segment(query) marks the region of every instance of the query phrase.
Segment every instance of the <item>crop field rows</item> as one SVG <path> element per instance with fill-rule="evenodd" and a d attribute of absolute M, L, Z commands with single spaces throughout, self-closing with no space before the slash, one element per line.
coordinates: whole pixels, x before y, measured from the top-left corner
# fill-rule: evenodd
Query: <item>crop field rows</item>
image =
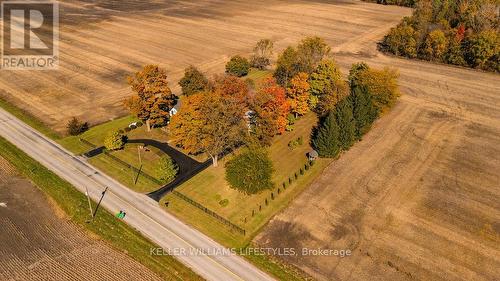
<path fill-rule="evenodd" d="M 44 195 L 28 181 L 17 177 L 12 167 L 0 157 L 0 202 L 6 203 L 6 207 L 0 207 L 0 223 L 2 227 L 2 235 L 0 235 L 0 280 L 117 280 L 160 280 L 156 275 L 121 252 L 114 250 L 103 242 L 91 238 L 83 231 L 63 217 L 58 209 L 50 205 Z"/>
<path fill-rule="evenodd" d="M 390 25 L 394 22 L 386 20 L 388 14 L 395 14 L 399 11 L 386 11 L 378 5 L 354 5 L 348 1 L 340 1 L 334 5 L 313 1 L 305 2 L 297 1 L 284 3 L 279 1 L 205 1 L 193 3 L 182 1 L 167 4 L 155 1 L 143 6 L 130 1 L 110 4 L 105 1 L 61 1 L 61 35 L 60 50 L 61 62 L 59 70 L 39 72 L 25 71 L 4 72 L 0 77 L 1 96 L 27 110 L 57 130 L 62 131 L 67 120 L 74 115 L 95 124 L 126 114 L 120 102 L 130 93 L 126 83 L 126 75 L 149 63 L 159 64 L 169 71 L 171 86 L 178 93 L 177 82 L 186 66 L 193 64 L 210 74 L 221 73 L 225 62 L 232 54 L 247 54 L 259 39 L 270 38 L 275 41 L 276 50 L 280 50 L 290 44 L 294 44 L 307 35 L 321 35 L 333 46 L 345 43 L 354 37 L 364 36 L 365 32 L 382 23 Z M 358 15 L 354 18 L 349 16 L 354 12 Z"/>

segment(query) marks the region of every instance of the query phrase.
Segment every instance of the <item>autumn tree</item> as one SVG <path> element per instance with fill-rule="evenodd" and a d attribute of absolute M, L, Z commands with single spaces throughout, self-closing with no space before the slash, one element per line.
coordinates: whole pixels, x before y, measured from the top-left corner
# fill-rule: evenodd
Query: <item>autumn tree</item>
<path fill-rule="evenodd" d="M 445 54 L 448 48 L 448 40 L 446 36 L 442 30 L 437 29 L 430 32 L 427 36 L 425 40 L 422 52 L 425 58 L 429 60 L 435 60 L 439 61 L 443 60 Z"/>
<path fill-rule="evenodd" d="M 169 155 L 165 155 L 160 158 L 157 169 L 157 173 L 159 176 L 160 180 L 164 183 L 168 183 L 172 181 L 177 175 L 179 171 L 179 167 L 178 166 L 175 162 Z"/>
<path fill-rule="evenodd" d="M 316 96 L 318 101 L 315 109 L 320 115 L 328 113 L 339 101 L 348 95 L 348 86 L 345 81 L 343 81 L 341 72 L 333 60 L 323 60 L 318 65 L 314 72 L 309 76 L 309 82 L 311 89 L 311 95 Z"/>
<path fill-rule="evenodd" d="M 276 69 L 273 75 L 276 79 L 279 85 L 283 87 L 287 87 L 290 81 L 296 74 L 300 72 L 301 68 L 300 64 L 298 60 L 298 53 L 294 47 L 288 46 L 278 57 Z"/>
<path fill-rule="evenodd" d="M 307 37 L 300 42 L 296 48 L 291 46 L 287 47 L 279 56 L 277 61 L 277 65 L 274 76 L 279 84 L 284 87 L 289 87 L 289 84 L 292 78 L 300 72 L 304 72 L 310 74 L 314 71 L 320 62 L 329 56 L 331 49 L 324 41 L 321 37 Z"/>
<path fill-rule="evenodd" d="M 322 38 L 316 36 L 312 37 L 308 37 L 302 40 L 299 44 L 297 48 L 297 53 L 300 66 L 300 71 L 305 72 L 309 74 L 313 72 L 321 61 L 325 59 L 329 56 L 331 49 Z"/>
<path fill-rule="evenodd" d="M 155 127 L 165 126 L 168 122 L 170 116 L 169 112 L 176 102 L 177 96 L 173 95 L 168 85 L 166 71 L 157 65 L 146 65 L 142 71 L 137 72 L 133 75 L 128 77 L 128 82 L 132 89 L 137 94 L 129 98 L 124 101 L 124 105 L 129 109 L 131 113 L 135 115 L 141 120 L 146 122 L 148 130 L 150 130 L 152 126 Z"/>
<path fill-rule="evenodd" d="M 189 66 L 185 71 L 183 78 L 179 82 L 180 87 L 181 85 L 183 95 L 189 95 L 203 91 L 207 89 L 208 84 L 208 80 L 203 73 L 193 66 Z"/>
<path fill-rule="evenodd" d="M 251 58 L 250 62 L 253 68 L 254 67 L 262 70 L 264 69 L 268 66 L 270 65 L 270 59 L 272 55 L 273 51 L 273 42 L 269 39 L 262 39 L 257 42 L 257 43 L 253 50 L 253 54 Z"/>
<path fill-rule="evenodd" d="M 214 77 L 213 81 L 210 82 L 209 90 L 210 90 L 219 94 L 224 97 L 229 97 L 234 98 L 241 102 L 242 104 L 247 105 L 249 97 L 249 85 L 243 80 L 235 76 L 231 75 L 219 75 Z"/>
<path fill-rule="evenodd" d="M 79 118 L 74 117 L 68 122 L 67 126 L 67 130 L 69 135 L 74 136 L 78 135 L 88 130 L 89 126 L 88 122 L 83 122 L 78 119 Z"/>
<path fill-rule="evenodd" d="M 212 159 L 214 167 L 218 165 L 218 157 L 223 153 L 236 147 L 243 142 L 248 130 L 246 123 L 244 119 L 245 107 L 238 99 L 230 96 L 224 96 L 219 92 L 206 92 L 192 95 L 184 99 L 178 114 L 174 115 L 169 125 L 173 144 L 184 148 L 188 153 L 195 154 L 203 152 L 209 155 Z"/>
<path fill-rule="evenodd" d="M 291 81 L 290 86 L 287 90 L 287 96 L 290 106 L 290 111 L 294 115 L 296 119 L 298 115 L 303 115 L 309 111 L 310 87 L 308 80 L 308 74 L 301 72 L 296 75 Z"/>
<path fill-rule="evenodd" d="M 290 111 L 290 105 L 287 100 L 284 88 L 278 85 L 274 78 L 269 78 L 264 81 L 262 86 L 255 95 L 252 103 L 253 115 L 252 126 L 253 124 L 253 131 L 257 137 L 264 144 L 269 145 L 274 135 L 284 133 L 288 122 L 287 117 Z"/>
<path fill-rule="evenodd" d="M 383 113 L 393 106 L 400 95 L 398 81 L 399 74 L 396 70 L 388 68 L 380 69 L 369 68 L 359 74 L 360 86 L 366 87 L 372 98 L 372 102 L 379 112 Z"/>
<path fill-rule="evenodd" d="M 125 144 L 125 137 L 117 131 L 113 131 L 106 136 L 104 140 L 104 147 L 109 150 L 117 150 L 122 149 Z"/>
<path fill-rule="evenodd" d="M 226 73 L 239 77 L 241 77 L 247 75 L 250 69 L 250 62 L 245 58 L 241 56 L 237 55 L 232 57 L 231 57 L 230 61 L 226 64 Z"/>

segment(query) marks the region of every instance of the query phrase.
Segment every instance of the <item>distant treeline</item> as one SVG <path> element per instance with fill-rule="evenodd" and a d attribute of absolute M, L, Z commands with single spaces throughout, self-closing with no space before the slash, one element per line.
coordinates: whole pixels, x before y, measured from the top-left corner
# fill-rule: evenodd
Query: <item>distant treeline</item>
<path fill-rule="evenodd" d="M 446 0 L 419 0 L 411 17 L 405 17 L 399 25 L 391 29 L 380 44 L 382 50 L 401 56 L 476 68 L 491 71 L 500 72 L 500 38 L 499 34 L 500 28 L 499 5 L 497 0 L 470 0 L 466 1 Z"/>
<path fill-rule="evenodd" d="M 362 1 L 370 2 L 387 5 L 394 5 L 410 7 L 414 7 L 417 1 L 418 0 L 364 0 Z"/>

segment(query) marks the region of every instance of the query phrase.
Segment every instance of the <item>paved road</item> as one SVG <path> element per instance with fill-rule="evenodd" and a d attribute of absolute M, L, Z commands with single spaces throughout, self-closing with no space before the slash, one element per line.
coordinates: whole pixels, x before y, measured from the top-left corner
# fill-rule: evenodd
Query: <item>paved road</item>
<path fill-rule="evenodd" d="M 227 253 L 227 250 L 206 236 L 186 225 L 171 215 L 163 211 L 154 200 L 145 195 L 134 192 L 89 165 L 83 160 L 74 156 L 54 142 L 48 139 L 10 114 L 0 108 L 0 135 L 15 145 L 58 175 L 74 185 L 79 191 L 84 192 L 87 187 L 92 200 L 97 201 L 105 187 L 109 187 L 101 205 L 113 213 L 123 210 L 128 214 L 124 220 L 166 251 L 168 249 L 175 250 L 186 254 L 175 255 L 179 260 L 191 268 L 207 280 L 274 280 L 239 256 L 231 255 L 217 255 L 213 253 Z M 210 254 L 195 254 L 202 252 Z"/>

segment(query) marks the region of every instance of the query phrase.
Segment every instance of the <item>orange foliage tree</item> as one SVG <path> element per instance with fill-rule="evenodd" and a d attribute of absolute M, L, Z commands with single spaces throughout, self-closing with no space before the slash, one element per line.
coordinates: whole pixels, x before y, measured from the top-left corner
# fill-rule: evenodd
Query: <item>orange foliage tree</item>
<path fill-rule="evenodd" d="M 296 117 L 299 115 L 303 115 L 309 111 L 310 87 L 308 80 L 309 76 L 307 73 L 301 72 L 291 79 L 290 86 L 287 90 L 287 95 L 290 105 L 291 109 L 291 113 L 293 113 Z"/>
<path fill-rule="evenodd" d="M 290 112 L 290 105 L 286 97 L 284 88 L 278 85 L 274 78 L 268 78 L 263 82 L 262 86 L 255 95 L 252 106 L 254 114 L 253 119 L 253 130 L 256 135 L 264 144 L 268 145 L 274 135 L 284 133 L 287 125 L 287 116 Z"/>
<path fill-rule="evenodd" d="M 175 105 L 177 97 L 172 93 L 168 85 L 166 71 L 157 65 L 146 65 L 142 71 L 137 72 L 133 75 L 128 77 L 128 82 L 132 89 L 137 95 L 130 97 L 124 101 L 124 105 L 129 109 L 131 113 L 135 115 L 141 120 L 146 122 L 148 130 L 150 130 L 152 126 L 165 126 L 168 122 L 170 116 L 169 113 L 172 107 Z"/>

